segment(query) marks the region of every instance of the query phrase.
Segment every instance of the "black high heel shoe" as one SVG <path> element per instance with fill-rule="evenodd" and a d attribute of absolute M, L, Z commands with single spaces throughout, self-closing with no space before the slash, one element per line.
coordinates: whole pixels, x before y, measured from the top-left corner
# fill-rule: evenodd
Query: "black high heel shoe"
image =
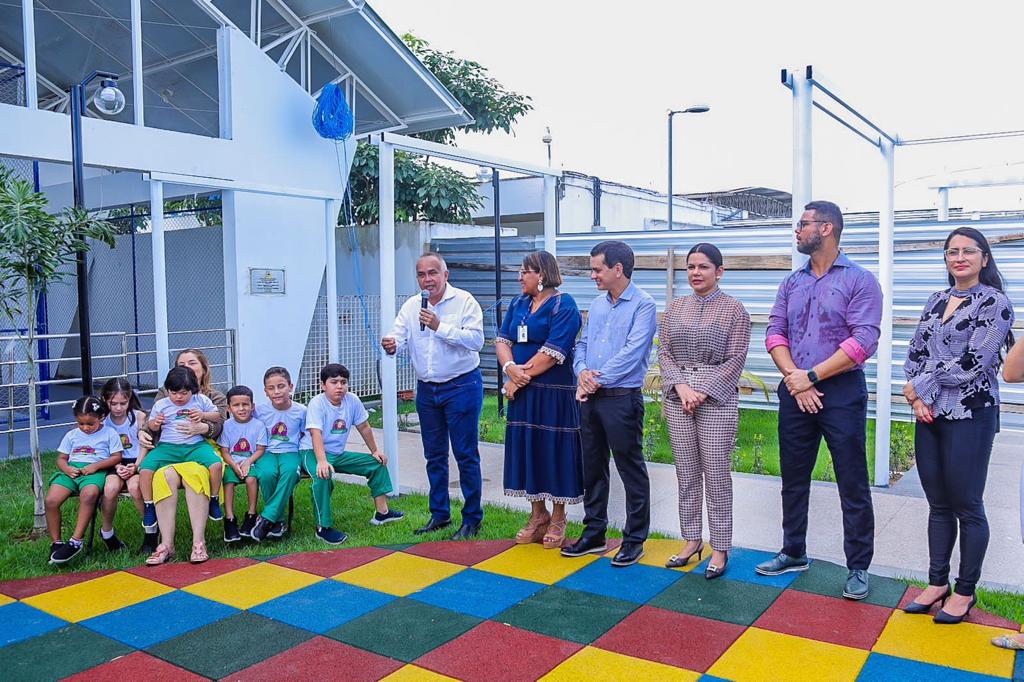
<path fill-rule="evenodd" d="M 728 554 L 726 554 L 726 560 L 720 567 L 710 563 L 707 565 L 704 575 L 705 579 L 710 580 L 720 578 L 726 571 L 728 564 Z"/>
<path fill-rule="evenodd" d="M 936 624 L 959 624 L 969 616 L 971 610 L 977 602 L 977 597 L 975 593 L 972 597 L 964 614 L 957 616 L 952 615 L 940 609 L 933 619 Z"/>
<path fill-rule="evenodd" d="M 947 584 L 947 588 L 944 594 L 929 604 L 923 604 L 915 602 L 912 602 L 902 609 L 906 614 L 926 614 L 930 612 L 936 604 L 943 604 L 946 599 L 952 594 L 952 590 Z"/>
<path fill-rule="evenodd" d="M 698 564 L 702 557 L 702 552 L 705 547 L 703 541 L 701 541 L 696 549 L 692 552 L 684 556 L 672 555 L 665 564 L 665 568 L 675 568 L 682 567 L 688 564 L 695 554 L 698 558 Z"/>

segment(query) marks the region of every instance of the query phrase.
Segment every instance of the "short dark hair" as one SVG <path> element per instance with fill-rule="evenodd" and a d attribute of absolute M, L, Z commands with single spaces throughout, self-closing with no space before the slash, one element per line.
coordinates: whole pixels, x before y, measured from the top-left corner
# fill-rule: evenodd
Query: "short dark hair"
<path fill-rule="evenodd" d="M 708 243 L 698 243 L 691 248 L 687 254 L 687 258 L 694 253 L 700 253 L 706 256 L 714 265 L 716 269 L 723 266 L 723 257 L 721 252 L 715 245 Z"/>
<path fill-rule="evenodd" d="M 252 390 L 248 387 L 244 385 L 236 385 L 229 389 L 226 395 L 226 399 L 229 404 L 233 397 L 242 396 L 247 397 L 254 402 L 254 395 Z"/>
<path fill-rule="evenodd" d="M 191 368 L 184 366 L 177 366 L 170 369 L 167 374 L 164 383 L 164 387 L 168 392 L 175 391 L 183 391 L 187 390 L 193 394 L 199 393 L 199 383 L 196 374 Z"/>
<path fill-rule="evenodd" d="M 268 368 L 264 374 L 263 380 L 265 384 L 272 376 L 282 376 L 290 384 L 292 384 L 292 380 L 289 372 L 286 368 L 279 366 L 273 366 Z"/>
<path fill-rule="evenodd" d="M 540 274 L 542 283 L 547 287 L 559 287 L 562 283 L 562 279 L 556 258 L 549 252 L 543 250 L 539 250 L 527 254 L 522 261 L 522 267 L 538 272 Z"/>
<path fill-rule="evenodd" d="M 842 213 L 840 209 L 834 202 L 823 201 L 813 201 L 804 206 L 804 210 L 811 210 L 815 212 L 816 218 L 833 224 L 837 241 L 840 239 L 844 224 Z"/>
<path fill-rule="evenodd" d="M 349 369 L 343 365 L 338 363 L 329 363 L 322 368 L 319 375 L 321 383 L 326 383 L 327 380 L 338 377 L 343 378 L 347 381 L 351 377 Z"/>
<path fill-rule="evenodd" d="M 599 243 L 593 247 L 590 253 L 593 258 L 602 254 L 606 267 L 611 268 L 621 263 L 623 267 L 623 273 L 627 278 L 631 278 L 634 267 L 635 260 L 633 251 L 625 242 L 616 240 L 606 240 Z"/>

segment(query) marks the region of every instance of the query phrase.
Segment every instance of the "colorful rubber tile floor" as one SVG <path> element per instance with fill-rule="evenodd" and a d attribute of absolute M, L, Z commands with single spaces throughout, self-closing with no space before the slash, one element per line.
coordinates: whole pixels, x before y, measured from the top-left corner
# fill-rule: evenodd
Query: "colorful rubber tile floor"
<path fill-rule="evenodd" d="M 978 680 L 1024 678 L 1024 657 L 989 645 L 990 637 L 1021 626 L 978 611 L 958 626 L 935 626 L 929 617 L 905 615 L 897 608 L 915 597 L 913 589 L 891 579 L 872 577 L 870 598 L 857 604 L 836 596 L 845 578 L 844 568 L 818 560 L 807 573 L 764 578 L 752 571 L 765 553 L 736 549 L 723 580 L 705 581 L 702 564 L 674 571 L 661 567 L 679 541 L 653 540 L 641 565 L 613 569 L 607 556 L 566 559 L 537 545 L 515 546 L 509 541 L 427 543 L 409 546 L 356 548 L 280 556 L 268 560 L 222 559 L 197 566 L 178 564 L 96 573 L 63 573 L 48 577 L 0 583 L 0 679 L 160 680 L 228 679 L 233 680 L 327 679 L 360 680 L 700 680 Z"/>

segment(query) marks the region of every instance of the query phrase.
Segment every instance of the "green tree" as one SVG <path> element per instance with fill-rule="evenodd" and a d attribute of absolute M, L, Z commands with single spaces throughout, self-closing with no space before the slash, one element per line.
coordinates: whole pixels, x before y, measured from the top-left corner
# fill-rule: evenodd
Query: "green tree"
<path fill-rule="evenodd" d="M 421 133 L 417 137 L 445 144 L 454 144 L 456 130 L 489 134 L 497 131 L 512 133 L 514 123 L 533 108 L 529 97 L 509 90 L 488 74 L 488 70 L 477 62 L 459 58 L 452 53 L 435 50 L 427 41 L 407 33 L 402 38 L 416 55 L 459 101 L 474 119 L 472 123 L 456 128 L 449 128 Z M 472 179 L 450 167 L 431 162 L 427 158 L 398 151 L 395 156 L 395 218 L 400 221 L 469 222 L 472 210 L 482 205 Z M 378 194 L 378 165 L 377 148 L 369 144 L 359 143 L 350 176 L 354 219 L 361 224 L 375 223 L 379 217 Z"/>
<path fill-rule="evenodd" d="M 94 218 L 83 209 L 65 208 L 55 216 L 47 212 L 47 200 L 43 194 L 34 192 L 30 184 L 14 178 L 9 171 L 0 166 L 0 280 L 5 284 L 0 290 L 0 313 L 12 320 L 26 319 L 26 334 L 15 331 L 24 345 L 28 376 L 29 428 L 35 502 L 34 517 L 34 532 L 41 531 L 45 526 L 42 468 L 39 447 L 36 407 L 36 372 L 34 358 L 35 328 L 32 320 L 39 294 L 49 282 L 58 281 L 64 276 L 63 267 L 75 260 L 78 252 L 89 250 L 88 239 L 98 240 L 114 247 L 114 228 L 108 223 Z"/>

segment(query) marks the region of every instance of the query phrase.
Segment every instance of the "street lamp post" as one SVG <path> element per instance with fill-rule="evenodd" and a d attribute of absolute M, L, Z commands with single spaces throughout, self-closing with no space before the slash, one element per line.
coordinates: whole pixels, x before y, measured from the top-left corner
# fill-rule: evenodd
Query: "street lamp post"
<path fill-rule="evenodd" d="M 708 112 L 710 107 L 704 104 L 697 104 L 682 110 L 668 110 L 668 186 L 667 190 L 668 210 L 668 229 L 673 230 L 673 128 L 672 124 L 674 115 L 679 114 L 698 114 Z"/>
<path fill-rule="evenodd" d="M 551 147 L 553 139 L 551 134 L 550 127 L 545 127 L 545 133 L 542 137 L 542 142 L 546 145 L 547 149 L 547 157 L 548 167 L 550 168 L 552 164 L 552 152 Z"/>
<path fill-rule="evenodd" d="M 86 107 L 85 92 L 88 85 L 96 78 L 101 78 L 101 85 L 93 99 L 96 110 L 107 115 L 116 115 L 124 109 L 125 103 L 124 95 L 117 87 L 118 75 L 95 70 L 80 83 L 70 86 L 70 105 L 72 142 L 73 194 L 75 208 L 85 208 L 84 193 L 84 171 L 82 141 L 82 116 Z M 89 307 L 89 295 L 87 261 L 87 248 L 82 248 L 76 254 L 76 272 L 78 299 L 79 333 L 83 394 L 88 395 L 92 393 L 93 387 Z"/>

